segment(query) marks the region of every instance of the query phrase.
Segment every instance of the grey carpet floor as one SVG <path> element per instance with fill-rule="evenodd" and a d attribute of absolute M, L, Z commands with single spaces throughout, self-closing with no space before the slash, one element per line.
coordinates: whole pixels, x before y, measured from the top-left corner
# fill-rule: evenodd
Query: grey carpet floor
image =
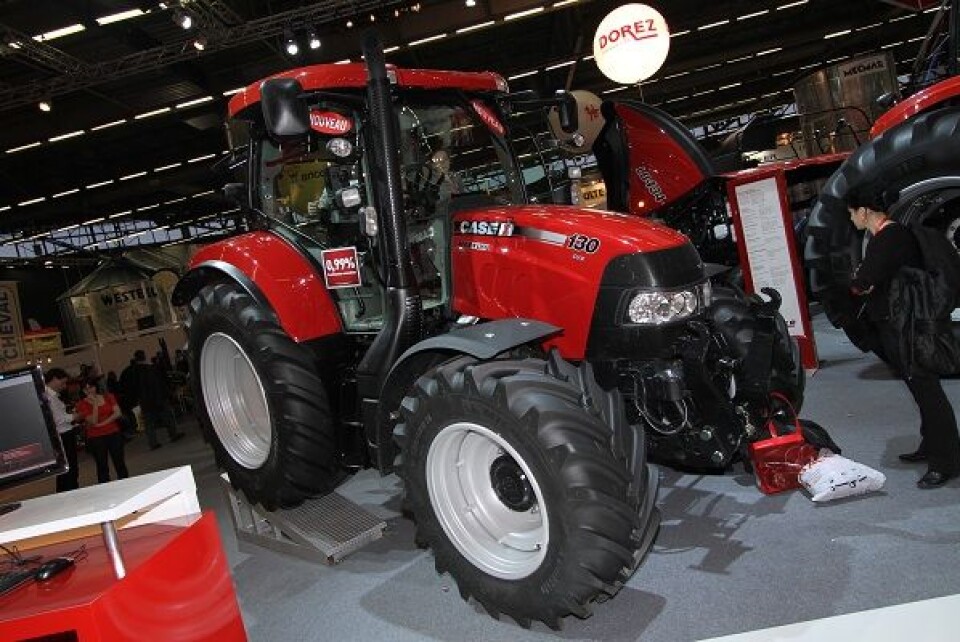
<path fill-rule="evenodd" d="M 526 631 L 510 621 L 497 621 L 461 599 L 452 578 L 435 573 L 431 554 L 414 547 L 412 525 L 397 514 L 397 480 L 365 472 L 349 481 L 342 492 L 389 521 L 387 535 L 331 568 L 246 544 L 238 546 L 211 456 L 194 428 L 188 424 L 189 438 L 149 453 L 141 437 L 128 447 L 133 474 L 186 463 L 194 468 L 202 506 L 217 513 L 247 630 L 252 641 L 444 640 L 642 640 L 646 642 L 683 642 L 953 594 L 960 592 L 960 480 L 938 490 L 922 491 L 914 486 L 924 467 L 899 463 L 895 454 L 913 449 L 918 441 L 919 417 L 907 390 L 874 356 L 862 354 L 820 317 L 814 319 L 822 368 L 809 379 L 803 415 L 827 427 L 849 457 L 885 472 L 888 481 L 882 493 L 817 505 L 799 491 L 764 497 L 741 469 L 720 476 L 694 476 L 660 468 L 662 527 L 649 558 L 615 599 L 599 605 L 590 619 L 567 618 L 563 631 L 554 632 L 539 623 Z M 960 400 L 960 381 L 949 381 L 944 384 L 952 401 Z M 922 623 L 918 623 L 917 639 L 923 640 Z M 88 480 L 92 462 L 85 462 Z"/>

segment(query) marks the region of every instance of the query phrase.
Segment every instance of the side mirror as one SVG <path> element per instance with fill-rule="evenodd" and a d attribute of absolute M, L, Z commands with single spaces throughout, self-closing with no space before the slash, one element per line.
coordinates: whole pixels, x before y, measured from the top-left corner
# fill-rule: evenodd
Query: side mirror
<path fill-rule="evenodd" d="M 246 186 L 244 183 L 229 183 L 223 186 L 223 193 L 226 198 L 240 207 L 245 208 L 247 204 L 246 199 L 247 195 Z"/>
<path fill-rule="evenodd" d="M 577 131 L 578 127 L 578 108 L 576 99 L 572 93 L 565 91 L 557 91 L 558 107 L 558 117 L 560 126 L 563 132 L 571 134 Z"/>
<path fill-rule="evenodd" d="M 273 78 L 264 81 L 260 87 L 262 111 L 267 132 L 272 136 L 278 138 L 295 138 L 305 136 L 310 130 L 309 111 L 305 102 L 301 99 L 302 87 L 297 80 L 290 78 Z"/>
<path fill-rule="evenodd" d="M 886 92 L 875 99 L 875 104 L 879 107 L 886 110 L 893 106 L 897 102 L 897 98 L 895 92 Z"/>

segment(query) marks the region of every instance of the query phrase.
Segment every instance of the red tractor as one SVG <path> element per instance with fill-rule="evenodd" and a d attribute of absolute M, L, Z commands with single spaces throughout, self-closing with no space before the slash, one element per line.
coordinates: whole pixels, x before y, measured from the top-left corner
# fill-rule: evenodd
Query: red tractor
<path fill-rule="evenodd" d="M 924 225 L 940 230 L 960 250 L 960 86 L 958 44 L 960 40 L 960 14 L 945 0 L 935 15 L 904 91 L 909 97 L 892 107 L 875 122 L 870 132 L 871 140 L 856 149 L 824 186 L 808 220 L 805 257 L 812 290 L 824 304 L 825 311 L 834 325 L 843 328 L 854 343 L 867 350 L 870 329 L 864 327 L 849 293 L 850 281 L 861 258 L 865 239 L 854 231 L 844 200 L 851 189 L 867 188 L 878 196 L 892 218 L 908 225 Z M 883 99 L 893 103 L 891 95 Z"/>
<path fill-rule="evenodd" d="M 656 223 L 620 214 L 528 203 L 522 173 L 507 136 L 505 114 L 515 99 L 497 74 L 387 68 L 376 36 L 364 40 L 365 64 L 317 65 L 280 74 L 239 92 L 229 103 L 235 167 L 244 174 L 243 194 L 249 231 L 200 249 L 175 291 L 174 302 L 187 306 L 190 359 L 201 419 L 220 465 L 250 500 L 273 510 L 331 490 L 360 465 L 398 472 L 421 541 L 433 549 L 438 570 L 452 573 L 464 597 L 474 596 L 490 613 L 506 613 L 525 626 L 536 619 L 556 628 L 566 615 L 588 616 L 591 602 L 613 596 L 641 562 L 658 529 L 656 470 L 647 464 L 647 437 L 669 444 L 674 462 L 696 467 L 723 467 L 735 459 L 771 411 L 771 390 L 799 403 L 804 376 L 774 304 L 711 289 L 699 255 L 684 236 Z"/>

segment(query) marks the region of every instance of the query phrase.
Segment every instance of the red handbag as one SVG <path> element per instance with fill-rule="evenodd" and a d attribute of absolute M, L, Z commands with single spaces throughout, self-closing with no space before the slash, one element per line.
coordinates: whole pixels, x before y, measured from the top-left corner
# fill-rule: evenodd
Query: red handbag
<path fill-rule="evenodd" d="M 816 459 L 818 453 L 816 448 L 805 441 L 800 424 L 795 412 L 787 399 L 778 393 L 773 392 L 771 396 L 781 401 L 791 410 L 793 417 L 794 431 L 780 436 L 777 430 L 776 423 L 772 417 L 767 421 L 767 428 L 771 434 L 771 437 L 748 444 L 748 453 L 752 463 L 756 480 L 761 491 L 766 494 L 773 494 L 800 487 L 799 474 L 804 465 Z"/>

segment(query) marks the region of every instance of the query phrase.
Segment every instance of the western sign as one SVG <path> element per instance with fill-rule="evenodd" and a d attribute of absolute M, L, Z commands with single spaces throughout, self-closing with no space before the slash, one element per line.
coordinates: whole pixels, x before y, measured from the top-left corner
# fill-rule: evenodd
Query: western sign
<path fill-rule="evenodd" d="M 596 62 L 601 72 L 613 81 L 626 84 L 636 83 L 648 78 L 658 71 L 666 59 L 670 44 L 669 29 L 662 15 L 651 7 L 641 4 L 628 4 L 615 9 L 602 20 L 595 34 L 593 49 Z"/>

